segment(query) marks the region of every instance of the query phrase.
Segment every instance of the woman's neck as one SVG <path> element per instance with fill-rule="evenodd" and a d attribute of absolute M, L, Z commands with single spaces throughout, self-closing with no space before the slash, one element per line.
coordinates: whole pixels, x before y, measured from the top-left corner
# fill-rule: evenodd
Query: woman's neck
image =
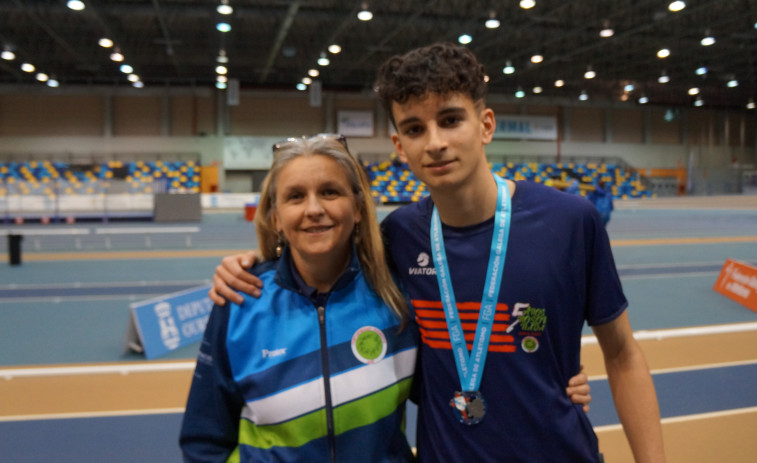
<path fill-rule="evenodd" d="M 338 252 L 336 256 L 305 256 L 298 254 L 294 249 L 292 252 L 292 258 L 295 266 L 299 274 L 307 285 L 316 289 L 320 293 L 325 293 L 330 291 L 333 286 L 344 272 L 350 261 L 351 252 L 348 247 L 344 252 Z"/>

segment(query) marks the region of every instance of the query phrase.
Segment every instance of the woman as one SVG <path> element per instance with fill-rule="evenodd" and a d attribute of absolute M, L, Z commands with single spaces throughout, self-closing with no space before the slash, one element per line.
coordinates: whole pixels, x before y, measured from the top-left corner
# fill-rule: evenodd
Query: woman
<path fill-rule="evenodd" d="M 417 329 L 402 329 L 409 318 L 408 309 L 386 266 L 381 237 L 365 174 L 348 152 L 343 137 L 319 136 L 308 139 L 292 139 L 274 146 L 274 163 L 265 181 L 255 224 L 264 261 L 251 270 L 267 287 L 260 298 L 245 297 L 243 302 L 214 307 L 202 342 L 179 441 L 186 461 L 260 461 L 403 462 L 413 460 L 403 430 L 405 408 L 416 360 Z"/>

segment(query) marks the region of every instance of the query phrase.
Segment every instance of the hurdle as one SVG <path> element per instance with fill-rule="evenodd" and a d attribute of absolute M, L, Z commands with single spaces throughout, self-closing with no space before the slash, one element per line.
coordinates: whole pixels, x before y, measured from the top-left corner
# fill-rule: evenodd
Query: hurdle
<path fill-rule="evenodd" d="M 151 240 L 151 235 L 160 234 L 185 234 L 185 244 L 188 248 L 192 246 L 191 235 L 200 232 L 199 226 L 177 226 L 175 227 L 103 227 L 95 229 L 95 234 L 105 236 L 105 246 L 108 250 L 112 248 L 111 236 L 116 235 L 144 235 L 145 239 L 145 246 L 151 249 L 152 245 Z"/>
<path fill-rule="evenodd" d="M 18 227 L 16 228 L 4 228 L 0 229 L 0 235 L 16 235 L 29 236 L 34 238 L 34 247 L 37 251 L 41 250 L 41 246 L 39 238 L 43 236 L 75 236 L 75 249 L 81 249 L 81 236 L 90 234 L 90 230 L 86 228 L 52 228 L 48 227 L 42 228 L 36 227 L 34 228 Z"/>

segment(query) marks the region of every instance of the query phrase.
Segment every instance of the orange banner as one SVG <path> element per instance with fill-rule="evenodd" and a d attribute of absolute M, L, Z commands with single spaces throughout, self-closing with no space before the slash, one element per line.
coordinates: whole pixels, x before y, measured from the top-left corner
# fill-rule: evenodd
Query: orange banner
<path fill-rule="evenodd" d="M 757 268 L 729 258 L 725 263 L 717 280 L 713 288 L 716 291 L 756 312 L 757 312 Z"/>

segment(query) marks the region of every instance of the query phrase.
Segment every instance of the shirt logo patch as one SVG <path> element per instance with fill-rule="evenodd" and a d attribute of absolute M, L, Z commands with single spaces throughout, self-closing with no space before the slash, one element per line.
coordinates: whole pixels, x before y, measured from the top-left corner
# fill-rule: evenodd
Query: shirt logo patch
<path fill-rule="evenodd" d="M 537 351 L 539 347 L 539 343 L 538 339 L 532 336 L 524 337 L 521 343 L 521 346 L 524 351 L 528 353 L 532 353 Z"/>
<path fill-rule="evenodd" d="M 427 267 L 431 261 L 429 254 L 425 252 L 420 252 L 416 260 L 418 267 L 411 267 L 408 269 L 409 275 L 436 275 L 436 269 L 433 267 Z"/>
<path fill-rule="evenodd" d="M 366 364 L 372 364 L 381 361 L 385 356 L 387 349 L 387 341 L 383 332 L 378 328 L 371 326 L 365 326 L 358 329 L 353 335 L 351 341 L 351 346 L 353 354 L 357 359 Z"/>

